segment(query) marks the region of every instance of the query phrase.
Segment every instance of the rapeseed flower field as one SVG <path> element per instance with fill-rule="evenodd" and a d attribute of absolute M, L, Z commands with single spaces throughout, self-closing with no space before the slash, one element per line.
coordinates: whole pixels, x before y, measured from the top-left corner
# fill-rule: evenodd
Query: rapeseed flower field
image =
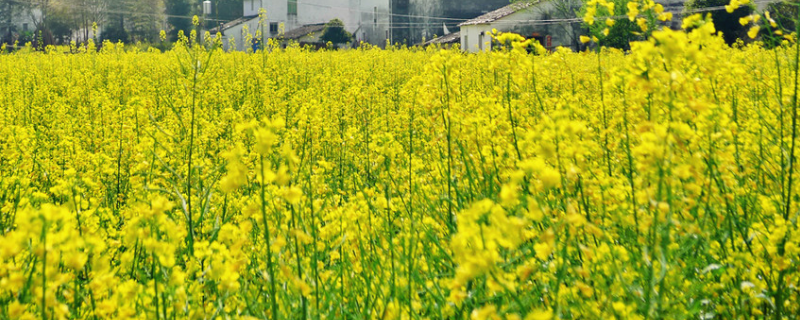
<path fill-rule="evenodd" d="M 0 290 L 0 319 L 766 319 L 794 319 L 800 312 L 800 233 L 797 228 L 800 197 L 798 174 L 798 45 L 790 34 L 774 49 L 756 45 L 729 48 L 704 18 L 687 18 L 688 31 L 657 31 L 626 53 L 608 49 L 589 52 L 526 50 L 519 41 L 506 50 L 468 56 L 456 50 L 390 48 L 311 52 L 295 47 L 252 53 L 225 52 L 187 39 L 168 52 L 142 52 L 107 43 L 98 53 L 90 47 L 77 54 L 23 52 L 0 55 Z"/>

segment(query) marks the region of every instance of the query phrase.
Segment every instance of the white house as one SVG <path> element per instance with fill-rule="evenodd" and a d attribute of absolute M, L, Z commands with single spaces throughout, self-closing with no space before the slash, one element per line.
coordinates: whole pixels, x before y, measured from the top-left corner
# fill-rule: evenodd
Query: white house
<path fill-rule="evenodd" d="M 341 19 L 345 25 L 345 29 L 353 34 L 356 41 L 362 41 L 377 45 L 381 45 L 392 38 L 391 0 L 244 0 L 244 17 L 228 23 L 212 31 L 213 34 L 221 30 L 224 43 L 234 42 L 239 51 L 251 46 L 243 42 L 248 33 L 253 37 L 259 30 L 264 38 L 278 38 L 281 34 L 290 32 L 297 29 L 326 23 L 333 19 Z M 262 8 L 266 11 L 266 18 L 262 21 L 259 17 L 259 13 Z"/>
<path fill-rule="evenodd" d="M 237 50 L 244 51 L 253 44 L 245 44 L 245 37 L 255 37 L 256 33 L 259 28 L 259 17 L 257 16 L 247 16 L 231 21 L 211 30 L 212 35 L 216 35 L 221 30 L 223 45 L 225 50 Z"/>
<path fill-rule="evenodd" d="M 513 32 L 529 38 L 535 38 L 544 46 L 549 49 L 562 46 L 578 49 L 579 44 L 580 21 L 568 21 L 556 23 L 544 23 L 545 21 L 562 20 L 574 15 L 575 9 L 570 6 L 563 6 L 563 2 L 542 0 L 531 2 L 520 2 L 511 4 L 468 21 L 459 24 L 462 50 L 471 52 L 488 51 L 492 50 L 492 42 L 491 33 L 493 29 L 503 32 Z M 579 6 L 580 2 L 575 1 L 575 5 Z"/>
<path fill-rule="evenodd" d="M 9 10 L 7 13 L 3 14 L 5 21 L 0 21 L 0 42 L 6 41 L 11 42 L 26 34 L 32 35 L 36 28 L 37 23 L 41 21 L 42 14 L 40 9 L 35 8 L 31 9 L 13 8 L 17 10 L 12 10 L 11 4 L 6 4 L 9 8 L 0 8 L 0 10 Z"/>

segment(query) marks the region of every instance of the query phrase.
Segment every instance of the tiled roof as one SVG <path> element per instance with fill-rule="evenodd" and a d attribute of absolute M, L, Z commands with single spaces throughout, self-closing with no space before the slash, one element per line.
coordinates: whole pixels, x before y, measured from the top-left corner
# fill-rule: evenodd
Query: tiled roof
<path fill-rule="evenodd" d="M 460 42 L 460 32 L 455 32 L 444 36 L 431 39 L 423 43 L 422 45 L 425 46 L 436 44 L 447 44 Z"/>
<path fill-rule="evenodd" d="M 312 33 L 321 32 L 326 28 L 324 23 L 320 24 L 306 25 L 289 31 L 284 34 L 283 38 L 289 40 L 294 40 L 299 39 L 303 37 Z"/>
<path fill-rule="evenodd" d="M 459 24 L 459 26 L 473 25 L 484 24 L 490 23 L 515 13 L 521 10 L 526 9 L 540 2 L 541 1 L 526 1 L 514 3 L 501 8 L 494 11 L 490 12 L 468 21 Z"/>
<path fill-rule="evenodd" d="M 253 19 L 258 18 L 258 15 L 251 15 L 249 16 L 245 16 L 229 22 L 223 24 L 219 27 L 214 28 L 208 31 L 212 34 L 215 34 L 221 29 L 223 32 L 233 27 L 246 22 Z"/>

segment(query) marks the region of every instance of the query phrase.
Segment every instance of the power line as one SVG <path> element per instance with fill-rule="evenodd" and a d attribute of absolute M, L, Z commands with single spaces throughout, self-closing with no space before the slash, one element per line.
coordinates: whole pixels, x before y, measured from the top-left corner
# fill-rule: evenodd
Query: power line
<path fill-rule="evenodd" d="M 390 12 L 388 13 L 380 13 L 384 15 L 399 17 L 418 18 L 425 19 L 446 20 L 453 21 L 466 21 L 470 19 L 443 17 L 416 15 L 398 14 Z M 302 5 L 318 7 L 334 9 L 348 9 L 353 12 L 370 14 L 374 14 L 374 11 L 364 11 L 356 10 L 352 7 L 334 6 L 318 4 L 311 3 L 297 2 L 298 5 Z"/>
<path fill-rule="evenodd" d="M 457 22 L 467 21 L 472 19 L 467 19 L 443 17 L 419 15 L 413 15 L 389 13 L 384 12 L 379 14 L 386 16 L 402 17 L 423 19 L 440 20 L 439 22 L 381 22 L 369 24 L 348 24 L 347 27 L 353 28 L 375 26 L 387 26 L 391 29 L 403 29 L 411 27 L 423 27 L 438 26 L 446 21 Z M 503 20 L 494 21 L 492 24 L 501 24 L 548 25 L 572 23 L 579 23 L 583 21 L 582 17 L 574 18 L 552 19 Z M 95 12 L 114 14 L 133 14 L 156 17 L 187 19 L 192 19 L 196 16 L 180 15 L 175 15 L 127 10 L 100 9 Z M 347 9 L 352 12 L 371 14 L 376 12 L 358 10 L 352 7 L 335 6 L 311 3 L 297 2 L 298 5 L 318 7 L 332 9 Z M 701 8 L 680 12 L 667 10 L 667 12 L 682 14 L 687 14 L 700 13 L 724 10 L 727 6 L 717 6 L 713 7 Z M 44 5 L 49 5 L 49 2 L 37 1 L 6 0 L 6 1 L 21 4 Z M 769 4 L 785 1 L 783 0 L 756 0 L 751 3 L 758 4 Z M 619 19 L 628 18 L 627 14 L 626 15 L 603 17 L 611 19 Z M 206 18 L 205 21 L 222 22 L 231 22 L 228 20 L 214 19 Z M 301 25 L 315 24 L 320 22 L 305 21 L 307 22 L 297 22 Z M 260 19 L 258 16 L 252 19 Z"/>
<path fill-rule="evenodd" d="M 506 20 L 495 21 L 495 23 L 523 23 L 531 25 L 541 25 L 582 22 L 582 17 L 575 18 L 549 19 Z M 718 11 L 726 9 L 726 6 L 717 6 L 688 10 L 680 12 L 669 10 L 664 10 L 675 14 L 691 14 Z M 438 25 L 443 22 L 413 22 L 391 23 L 380 22 L 373 24 L 366 24 L 368 25 L 419 26 Z M 459 21 L 468 21 L 472 19 L 464 19 L 428 16 L 406 15 L 387 13 L 391 16 L 396 16 L 424 18 Z M 298 2 L 298 5 L 304 5 L 328 8 L 336 8 L 353 9 L 348 7 L 322 5 L 307 3 L 302 3 Z M 750 3 L 757 4 L 771 4 L 786 1 L 784 0 L 755 0 Z M 628 18 L 627 14 L 626 15 L 610 16 L 605 18 L 617 19 Z M 374 13 L 366 11 L 355 11 L 362 13 Z M 359 26 L 364 25 L 348 25 L 348 27 Z"/>
<path fill-rule="evenodd" d="M 577 18 L 553 19 L 527 20 L 501 20 L 493 22 L 493 24 L 510 24 L 543 25 L 566 23 L 583 22 L 583 17 L 575 17 Z M 701 8 L 679 12 L 666 10 L 668 12 L 683 14 L 691 14 L 725 10 L 727 6 L 717 6 L 713 7 Z M 751 3 L 758 4 L 768 4 L 782 2 L 785 0 L 756 0 Z M 628 18 L 627 14 L 615 16 L 602 17 L 600 18 L 619 19 Z"/>
<path fill-rule="evenodd" d="M 157 17 L 174 18 L 189 19 L 193 19 L 195 16 L 181 15 L 174 15 L 159 13 L 155 13 L 127 10 L 100 9 L 96 12 L 116 14 L 133 14 Z M 386 13 L 378 13 L 385 16 L 401 17 L 425 19 L 459 22 L 467 21 L 468 19 L 442 17 L 419 15 L 411 15 L 391 13 L 392 12 Z M 332 9 L 348 9 L 349 11 L 364 14 L 372 14 L 372 11 L 366 11 L 356 10 L 352 7 L 335 6 L 311 3 L 297 2 L 298 5 L 318 7 Z M 5 0 L 7 1 L 19 4 L 48 5 L 51 3 L 39 1 Z M 233 20 L 226 20 L 205 18 L 204 21 L 225 22 L 235 21 Z M 419 24 L 429 24 L 420 22 Z M 441 23 L 440 21 L 433 24 Z"/>
<path fill-rule="evenodd" d="M 140 15 L 156 17 L 173 18 L 188 19 L 192 19 L 196 16 L 172 15 L 164 13 L 154 13 L 138 11 L 124 10 L 103 9 L 99 9 L 94 12 L 116 14 L 132 14 Z M 50 5 L 50 3 L 38 1 L 30 1 L 10 0 L 6 0 L 6 1 L 15 3 L 19 4 L 44 5 Z M 228 20 L 224 20 L 216 19 L 205 18 L 204 21 L 228 22 Z M 202 18 L 202 15 L 199 15 L 198 18 Z"/>
<path fill-rule="evenodd" d="M 513 24 L 536 25 L 548 25 L 572 23 L 580 23 L 584 21 L 582 17 L 574 18 L 552 19 L 504 20 L 497 20 L 491 24 Z M 442 22 L 380 22 L 369 24 L 348 24 L 347 27 L 382 26 L 389 26 L 389 28 L 398 29 L 415 26 L 425 27 L 426 26 L 439 26 Z M 680 12 L 673 10 L 664 10 L 675 14 L 689 14 L 709 12 L 725 10 L 727 6 L 714 6 L 689 10 L 685 10 Z M 754 0 L 752 4 L 769 4 L 781 2 L 785 0 Z M 305 5 L 329 8 L 345 8 L 347 7 L 332 6 L 303 3 L 297 3 Z M 470 19 L 461 19 L 437 17 L 417 16 L 410 17 L 424 17 L 438 19 L 436 18 L 462 21 L 467 21 Z M 627 15 L 602 17 L 612 19 L 628 19 Z M 315 22 L 299 23 L 300 24 L 312 24 Z M 372 12 L 357 11 L 363 13 L 370 13 Z"/>

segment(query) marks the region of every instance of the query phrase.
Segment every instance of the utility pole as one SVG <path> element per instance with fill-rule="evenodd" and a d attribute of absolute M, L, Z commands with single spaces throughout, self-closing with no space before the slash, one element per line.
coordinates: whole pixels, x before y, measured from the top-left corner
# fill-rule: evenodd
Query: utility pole
<path fill-rule="evenodd" d="M 206 0 L 202 2 L 202 11 L 203 15 L 202 15 L 204 23 L 203 27 L 206 29 L 205 23 L 206 23 L 213 10 L 212 6 L 213 6 L 212 2 L 208 0 Z"/>
<path fill-rule="evenodd" d="M 202 43 L 206 40 L 202 38 L 205 36 L 205 30 L 207 27 L 206 25 L 208 16 L 211 14 L 212 8 L 212 2 L 209 0 L 205 0 L 202 4 L 202 10 L 203 8 L 202 15 L 202 21 L 200 25 L 201 27 L 201 34 L 199 35 L 201 43 Z"/>

